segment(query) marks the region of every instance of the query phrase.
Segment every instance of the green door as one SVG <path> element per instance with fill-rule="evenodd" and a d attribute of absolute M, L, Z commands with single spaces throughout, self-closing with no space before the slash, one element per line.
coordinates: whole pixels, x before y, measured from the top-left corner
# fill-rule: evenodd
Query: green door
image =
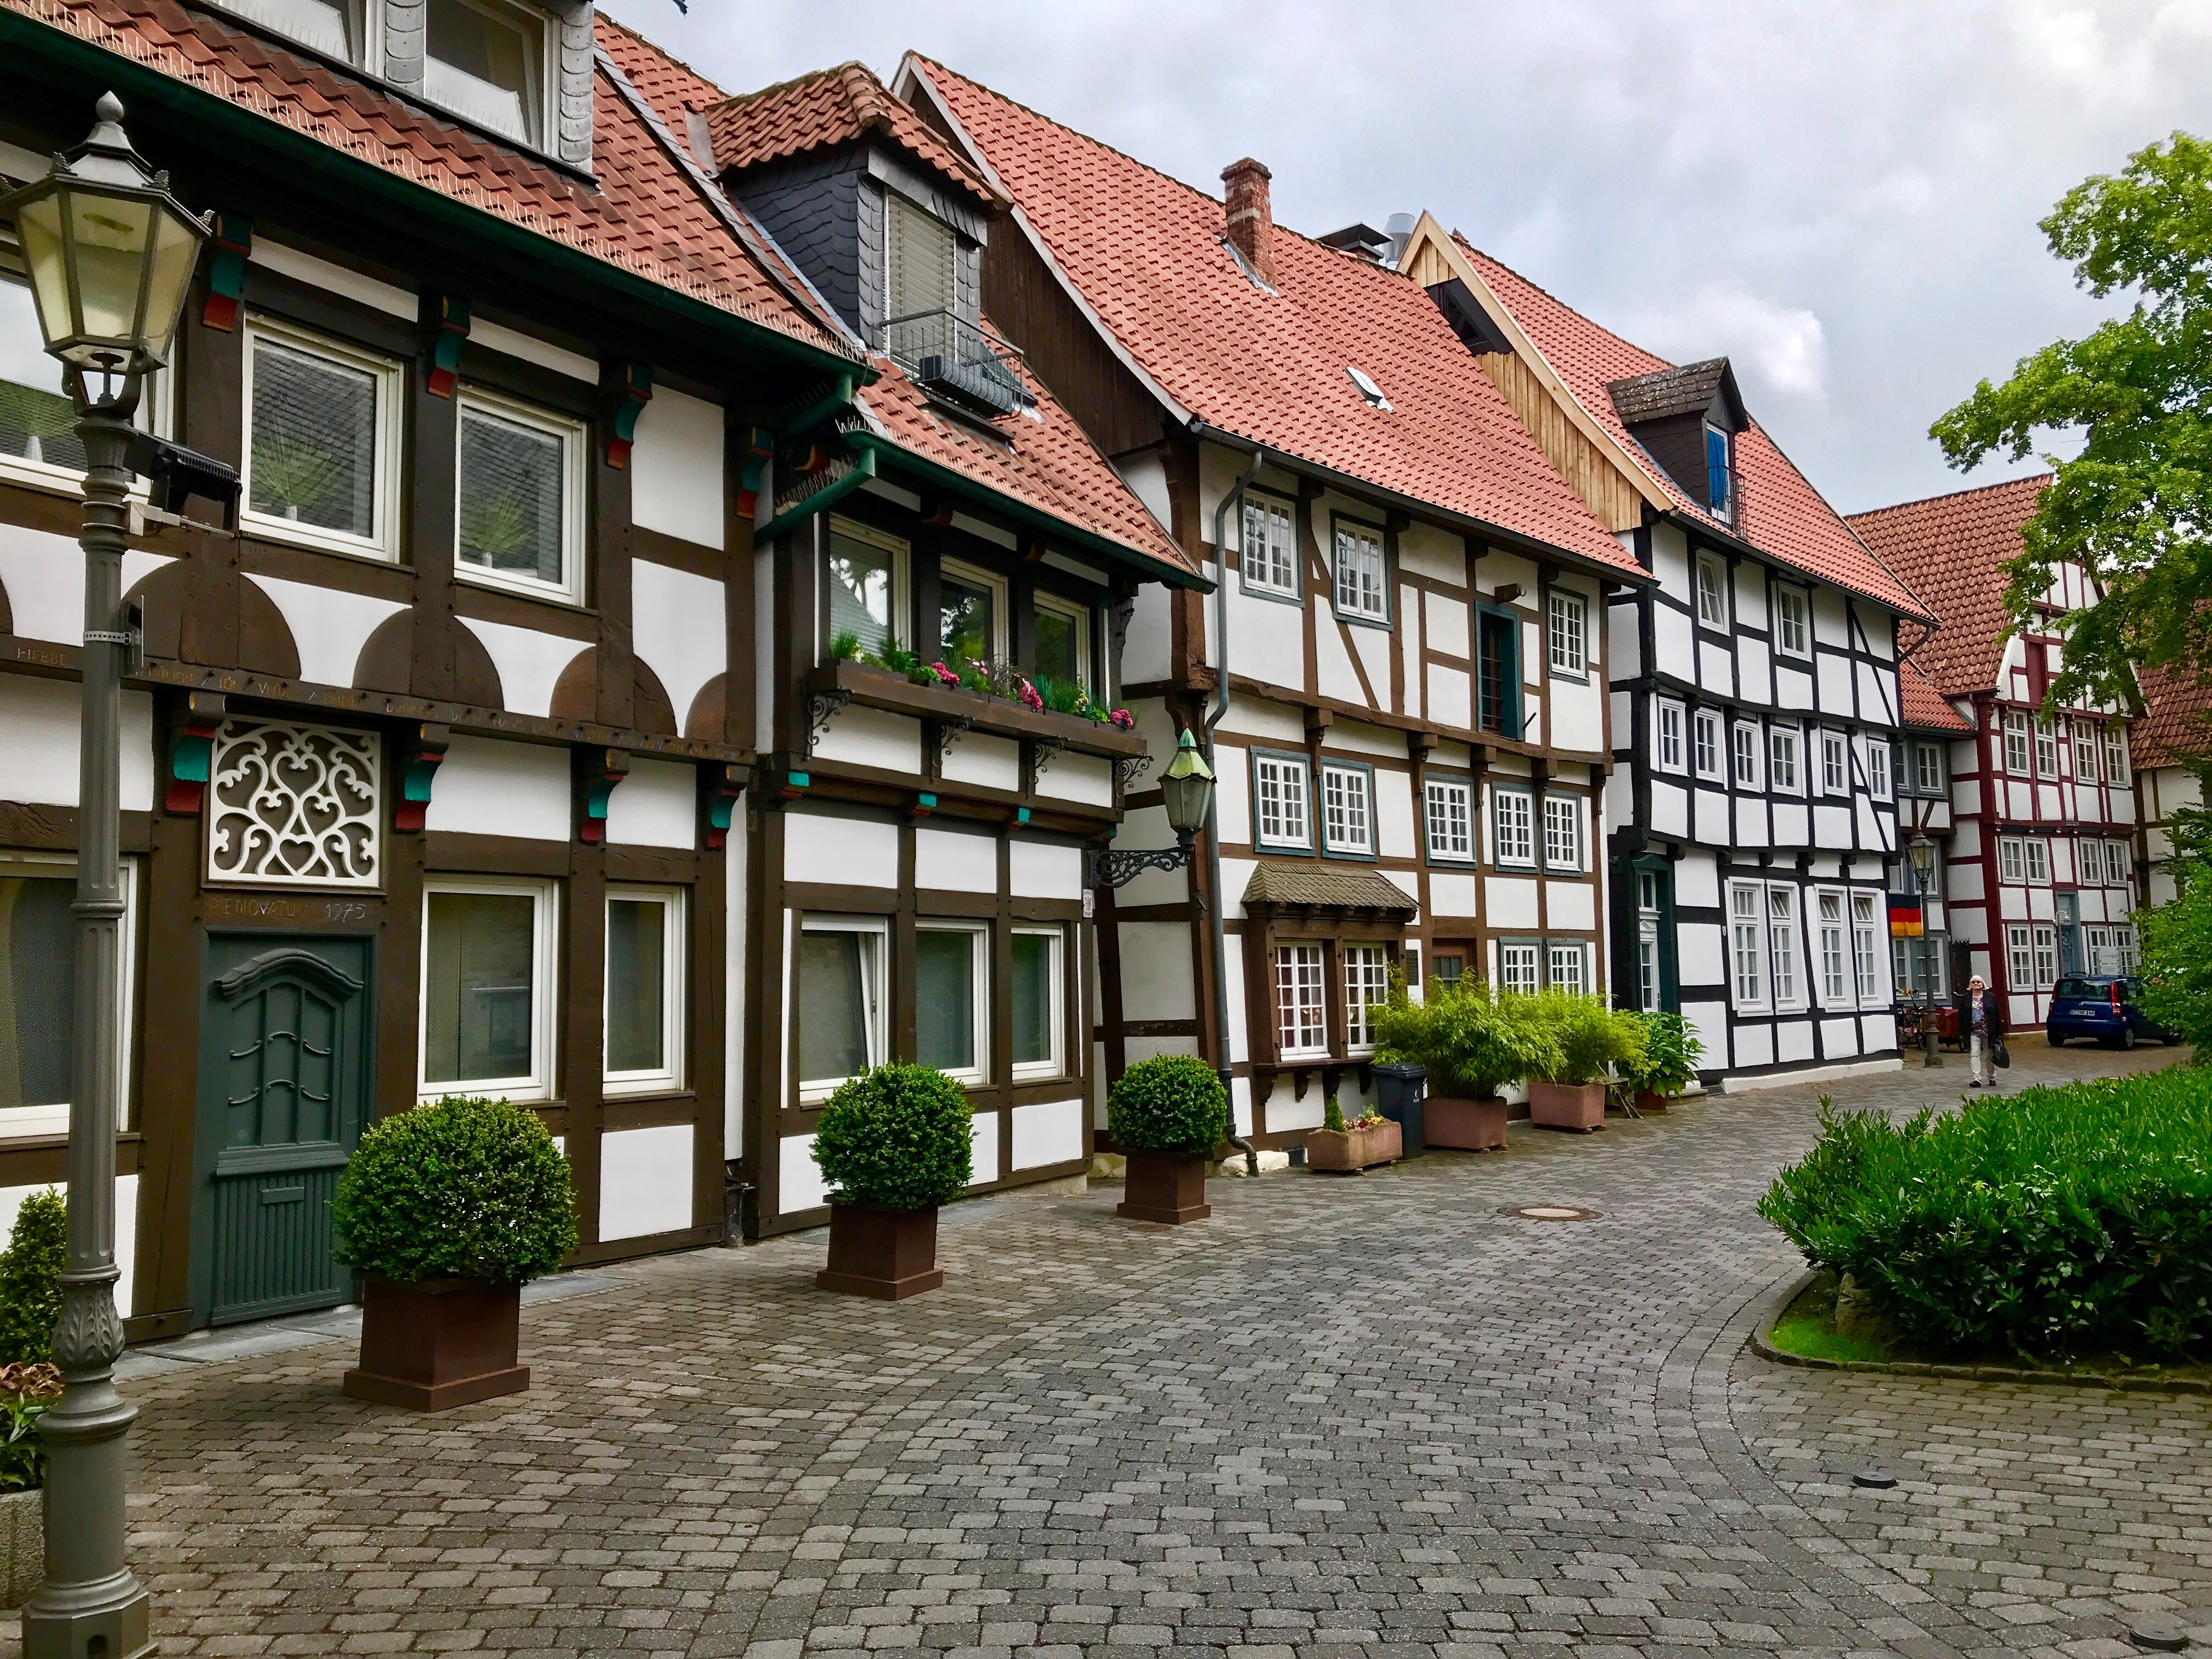
<path fill-rule="evenodd" d="M 337 1262 L 331 1205 L 337 1177 L 358 1138 L 367 1111 L 370 1074 L 370 941 L 345 936 L 210 933 L 203 1018 L 198 1142 L 207 1291 L 202 1304 L 216 1324 L 337 1304 L 350 1294 L 351 1271 Z"/>

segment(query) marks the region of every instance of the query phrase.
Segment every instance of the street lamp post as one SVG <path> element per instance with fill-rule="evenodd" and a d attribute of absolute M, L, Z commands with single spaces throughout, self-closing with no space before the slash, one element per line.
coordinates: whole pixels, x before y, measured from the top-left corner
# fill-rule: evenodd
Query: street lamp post
<path fill-rule="evenodd" d="M 48 1464 L 45 1503 L 45 1581 L 23 1609 L 24 1659 L 130 1659 L 149 1650 L 149 1595 L 131 1572 L 125 1555 L 125 1437 L 137 1412 L 116 1389 L 112 1371 L 123 1342 L 115 1297 L 115 1150 L 119 1091 L 116 1036 L 123 910 L 119 870 L 119 707 L 126 653 L 133 642 L 121 609 L 120 574 L 127 528 L 132 421 L 145 376 L 165 363 L 208 223 L 185 209 L 134 151 L 120 125 L 124 108 L 111 92 L 99 100 L 94 131 L 40 181 L 0 200 L 0 212 L 13 211 L 47 351 L 62 361 L 87 460 L 80 544 L 86 556 L 70 1103 L 67 1170 L 67 1254 L 53 1346 L 64 1390 L 40 1426 Z"/>
<path fill-rule="evenodd" d="M 1933 884 L 1936 848 L 1931 837 L 1918 834 L 1909 844 L 1908 855 L 1914 873 L 1920 902 L 1920 936 L 1917 941 L 1920 966 L 1920 988 L 1923 1006 L 1922 1030 L 1924 1068 L 1942 1066 L 1933 998 L 1934 946 L 1928 932 L 1929 898 Z"/>
<path fill-rule="evenodd" d="M 1170 825 L 1177 836 L 1176 848 L 1126 852 L 1099 848 L 1090 855 L 1088 876 L 1091 886 L 1118 890 L 1146 869 L 1173 870 L 1187 866 L 1193 855 L 1196 834 L 1207 822 L 1215 782 L 1214 775 L 1188 728 L 1180 738 L 1176 756 L 1162 776 L 1161 789 Z"/>

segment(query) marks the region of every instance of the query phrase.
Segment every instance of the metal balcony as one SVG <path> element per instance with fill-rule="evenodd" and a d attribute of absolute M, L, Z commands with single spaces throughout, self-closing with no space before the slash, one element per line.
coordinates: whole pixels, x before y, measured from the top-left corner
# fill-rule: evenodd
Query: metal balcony
<path fill-rule="evenodd" d="M 1014 368 L 1023 354 L 994 334 L 945 308 L 888 319 L 880 328 L 881 349 L 924 390 L 963 409 L 992 420 L 1029 406 L 1034 400 Z"/>

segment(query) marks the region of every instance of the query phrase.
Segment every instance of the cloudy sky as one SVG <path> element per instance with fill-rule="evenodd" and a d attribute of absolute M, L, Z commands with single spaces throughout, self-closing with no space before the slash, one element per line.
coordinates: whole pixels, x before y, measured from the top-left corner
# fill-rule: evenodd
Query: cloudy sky
<path fill-rule="evenodd" d="M 2058 0 L 1929 0 L 1774 5 L 1771 0 L 1529 0 L 1516 4 L 1419 5 L 1391 0 L 1055 0 L 1018 6 L 1001 0 L 602 0 L 609 9 L 734 92 L 855 57 L 889 76 L 906 48 L 922 49 L 1009 95 L 1213 192 L 1224 165 L 1249 153 L 1270 165 L 1278 220 L 1309 234 L 1423 207 L 1571 304 L 1648 348 L 1678 360 L 1729 354 L 1757 415 L 1839 509 L 1854 511 L 2033 470 L 1988 465 L 1961 481 L 1925 436 L 1931 418 L 2037 345 L 2093 327 L 2100 312 L 2049 254 L 2035 224 L 2066 188 L 2178 127 L 2212 128 L 2212 0 L 2082 5 Z"/>

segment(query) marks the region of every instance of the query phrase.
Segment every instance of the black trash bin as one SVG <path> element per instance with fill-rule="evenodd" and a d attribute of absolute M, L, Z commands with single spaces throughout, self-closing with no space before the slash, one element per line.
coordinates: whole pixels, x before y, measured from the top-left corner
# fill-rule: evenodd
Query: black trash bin
<path fill-rule="evenodd" d="M 1371 1067 L 1376 1087 L 1377 1107 L 1383 1117 L 1401 1125 L 1404 1158 L 1419 1156 L 1425 1151 L 1423 1127 L 1423 1101 L 1425 1097 L 1425 1067 L 1417 1064 L 1377 1063 Z"/>

